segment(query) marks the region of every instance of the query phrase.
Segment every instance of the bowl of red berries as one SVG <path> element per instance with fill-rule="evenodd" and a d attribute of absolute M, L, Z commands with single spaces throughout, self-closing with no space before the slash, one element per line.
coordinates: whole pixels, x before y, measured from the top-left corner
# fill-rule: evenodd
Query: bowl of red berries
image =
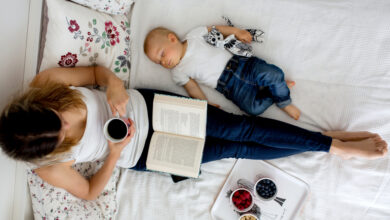
<path fill-rule="evenodd" d="M 258 180 L 254 186 L 254 191 L 256 196 L 263 200 L 271 200 L 275 198 L 277 193 L 277 188 L 275 183 L 272 179 L 268 178 L 262 178 Z"/>
<path fill-rule="evenodd" d="M 235 190 L 231 193 L 230 200 L 235 210 L 239 212 L 246 212 L 252 208 L 254 204 L 254 202 L 252 194 L 250 191 L 244 188 L 239 188 Z"/>

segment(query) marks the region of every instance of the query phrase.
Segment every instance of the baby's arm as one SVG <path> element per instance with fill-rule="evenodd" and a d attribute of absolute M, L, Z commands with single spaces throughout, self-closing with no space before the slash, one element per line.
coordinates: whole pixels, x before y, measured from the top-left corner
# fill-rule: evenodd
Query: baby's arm
<path fill-rule="evenodd" d="M 201 89 L 196 81 L 192 79 L 188 79 L 190 80 L 184 85 L 185 90 L 186 90 L 190 97 L 203 100 L 207 100 L 207 98 Z M 220 106 L 216 104 L 208 102 L 208 104 L 212 105 L 219 108 Z"/>
<path fill-rule="evenodd" d="M 251 43 L 252 39 L 252 35 L 246 30 L 245 30 L 230 26 L 215 26 L 216 29 L 224 35 L 224 37 L 234 34 L 237 39 L 245 43 Z M 210 32 L 212 28 L 213 27 L 208 27 L 208 31 Z"/>
<path fill-rule="evenodd" d="M 190 97 L 203 100 L 207 100 L 207 99 L 205 95 L 195 80 L 191 79 L 184 85 L 185 90 L 186 90 Z"/>

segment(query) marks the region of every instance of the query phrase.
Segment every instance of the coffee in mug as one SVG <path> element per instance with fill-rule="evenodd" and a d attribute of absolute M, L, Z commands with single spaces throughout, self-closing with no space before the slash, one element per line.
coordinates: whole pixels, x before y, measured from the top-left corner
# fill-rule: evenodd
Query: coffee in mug
<path fill-rule="evenodd" d="M 105 138 L 115 143 L 123 141 L 127 136 L 128 135 L 130 130 L 129 129 L 131 125 L 130 120 L 117 117 L 109 119 L 106 123 L 105 122 L 103 133 L 104 131 Z"/>

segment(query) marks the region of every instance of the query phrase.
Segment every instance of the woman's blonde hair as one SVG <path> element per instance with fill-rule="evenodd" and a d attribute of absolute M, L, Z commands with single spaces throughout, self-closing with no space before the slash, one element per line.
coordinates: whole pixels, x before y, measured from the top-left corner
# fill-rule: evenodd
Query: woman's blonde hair
<path fill-rule="evenodd" d="M 68 152 L 72 146 L 76 145 L 78 140 L 73 140 L 66 137 L 62 143 L 59 143 L 59 136 L 62 124 L 58 115 L 53 111 L 62 112 L 72 109 L 87 109 L 82 99 L 82 94 L 76 90 L 70 88 L 66 85 L 55 83 L 46 83 L 44 87 L 40 88 L 31 88 L 23 94 L 9 103 L 3 111 L 0 117 L 0 143 L 5 153 L 14 158 L 26 161 L 51 160 L 61 153 Z"/>

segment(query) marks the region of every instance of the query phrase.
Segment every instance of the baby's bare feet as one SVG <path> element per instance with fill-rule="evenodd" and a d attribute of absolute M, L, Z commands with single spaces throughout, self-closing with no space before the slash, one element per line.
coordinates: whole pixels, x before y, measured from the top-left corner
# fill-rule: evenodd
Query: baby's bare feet
<path fill-rule="evenodd" d="M 300 116 L 300 112 L 298 108 L 291 104 L 283 108 L 280 108 L 285 112 L 291 117 L 296 120 L 298 120 Z"/>
<path fill-rule="evenodd" d="M 294 86 L 295 86 L 295 81 L 286 80 L 287 87 L 290 89 Z"/>
<path fill-rule="evenodd" d="M 378 136 L 379 137 L 372 137 L 357 141 L 342 141 L 337 139 L 333 139 L 331 148 L 329 152 L 336 155 L 340 156 L 345 159 L 349 159 L 351 157 L 357 157 L 370 159 L 374 159 L 382 157 L 388 152 L 387 143 L 382 139 Z"/>

